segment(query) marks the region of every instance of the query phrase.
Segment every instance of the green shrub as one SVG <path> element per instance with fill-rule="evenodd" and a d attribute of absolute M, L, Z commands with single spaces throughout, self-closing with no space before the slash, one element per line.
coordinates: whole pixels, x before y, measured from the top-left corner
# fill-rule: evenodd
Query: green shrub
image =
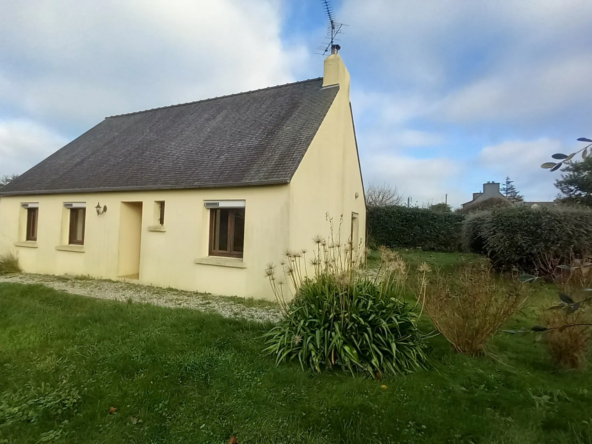
<path fill-rule="evenodd" d="M 6 253 L 0 256 L 0 275 L 12 273 L 19 273 L 22 271 L 19 265 L 18 257 L 13 253 Z"/>
<path fill-rule="evenodd" d="M 527 207 L 512 207 L 494 210 L 490 213 L 480 214 L 466 220 L 463 228 L 464 244 L 477 252 L 482 247 L 498 269 L 508 269 L 516 268 L 522 271 L 543 274 L 552 274 L 558 265 L 570 264 L 574 258 L 581 258 L 592 251 L 592 210 L 583 209 L 554 207 L 532 209 Z"/>
<path fill-rule="evenodd" d="M 420 301 L 426 314 L 430 317 L 436 328 L 450 343 L 457 352 L 470 355 L 481 355 L 485 353 L 487 345 L 492 336 L 513 316 L 522 308 L 529 295 L 529 287 L 515 279 L 507 283 L 494 274 L 489 266 L 470 264 L 459 268 L 452 274 L 437 272 L 430 276 L 424 276 L 425 283 L 420 283 L 426 290 L 417 292 L 424 295 Z"/>
<path fill-rule="evenodd" d="M 370 243 L 386 246 L 390 248 L 420 248 L 425 250 L 444 251 L 459 251 L 461 244 L 461 232 L 464 216 L 456 213 L 444 213 L 425 209 L 392 206 L 368 208 L 367 221 Z"/>
<path fill-rule="evenodd" d="M 361 372 L 373 377 L 379 377 L 383 374 L 393 375 L 412 372 L 425 367 L 426 357 L 424 336 L 417 328 L 417 313 L 398 298 L 399 288 L 393 279 L 378 283 L 367 277 L 344 282 L 332 275 L 323 275 L 303 284 L 291 304 L 289 312 L 285 319 L 265 335 L 267 344 L 266 353 L 275 355 L 277 363 L 298 358 L 302 368 L 308 367 L 317 372 L 326 367 L 338 366 L 353 374 Z"/>

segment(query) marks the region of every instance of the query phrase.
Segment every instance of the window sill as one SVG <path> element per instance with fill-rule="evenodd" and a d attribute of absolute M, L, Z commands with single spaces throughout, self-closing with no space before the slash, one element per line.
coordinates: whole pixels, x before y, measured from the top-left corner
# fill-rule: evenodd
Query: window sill
<path fill-rule="evenodd" d="M 247 268 L 246 264 L 242 260 L 242 258 L 235 258 L 216 256 L 208 256 L 208 257 L 196 259 L 194 262 L 195 264 L 219 266 L 233 268 L 239 268 L 243 269 Z"/>
<path fill-rule="evenodd" d="M 61 251 L 73 252 L 80 253 L 84 253 L 85 251 L 84 246 L 82 245 L 66 245 L 62 246 L 55 246 L 56 250 Z"/>
<path fill-rule="evenodd" d="M 35 241 L 25 241 L 21 242 L 16 242 L 13 244 L 17 247 L 34 248 L 38 248 L 37 242 Z"/>
<path fill-rule="evenodd" d="M 148 231 L 151 232 L 166 232 L 166 227 L 161 225 L 151 225 L 153 226 L 148 226 Z"/>

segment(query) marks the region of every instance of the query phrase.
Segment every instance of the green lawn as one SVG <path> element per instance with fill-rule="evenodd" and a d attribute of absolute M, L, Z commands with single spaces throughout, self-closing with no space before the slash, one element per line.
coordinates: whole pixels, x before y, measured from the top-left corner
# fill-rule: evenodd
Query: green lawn
<path fill-rule="evenodd" d="M 405 261 L 413 268 L 420 263 L 425 262 L 434 268 L 447 269 L 469 262 L 474 262 L 484 260 L 482 256 L 468 253 L 451 253 L 424 251 L 417 249 L 396 249 L 395 251 L 399 252 Z M 368 261 L 368 266 L 371 268 L 377 266 L 380 262 L 380 254 L 378 250 L 373 250 L 369 252 Z"/>
<path fill-rule="evenodd" d="M 453 353 L 442 337 L 431 339 L 432 370 L 381 382 L 349 376 L 338 371 L 315 375 L 301 370 L 297 363 L 275 367 L 273 359 L 262 355 L 262 335 L 269 326 L 188 310 L 120 303 L 68 295 L 39 286 L 0 284 L 0 443 L 70 442 L 75 443 L 225 443 L 235 434 L 241 444 L 254 443 L 588 443 L 592 442 L 592 372 L 559 372 L 552 367 L 541 344 L 532 338 L 501 335 L 494 341 L 494 357 L 469 358 Z M 532 308 L 512 323 L 512 328 L 533 325 Z M 116 414 L 108 414 L 111 407 L 117 407 Z"/>

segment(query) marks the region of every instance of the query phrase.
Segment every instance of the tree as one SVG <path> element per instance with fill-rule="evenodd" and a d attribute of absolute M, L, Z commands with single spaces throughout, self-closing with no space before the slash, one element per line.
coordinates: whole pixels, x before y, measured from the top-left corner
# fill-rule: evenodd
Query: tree
<path fill-rule="evenodd" d="M 444 213 L 448 213 L 452 212 L 452 210 L 451 206 L 446 203 L 440 203 L 432 205 L 428 208 L 434 211 Z"/>
<path fill-rule="evenodd" d="M 567 176 L 562 176 L 562 180 L 557 180 L 555 185 L 570 198 L 579 199 L 589 199 L 592 191 L 590 168 L 591 157 L 588 157 L 589 149 L 592 149 L 592 139 L 581 137 L 576 140 L 587 143 L 585 147 L 568 155 L 561 153 L 552 154 L 552 158 L 559 161 L 546 162 L 541 165 L 541 168 L 548 169 L 553 172 L 565 166 L 563 172 L 567 172 Z M 581 301 L 575 302 L 570 295 L 563 293 L 559 293 L 560 305 L 551 308 L 554 309 L 564 309 L 566 315 L 572 314 L 579 310 L 585 303 L 592 302 L 592 297 L 588 297 Z M 578 322 L 572 323 L 564 322 L 563 325 L 551 327 L 537 325 L 531 328 L 531 331 L 538 333 L 557 330 L 564 331 L 568 328 L 579 327 L 591 327 L 592 323 L 582 323 Z M 579 269 L 583 272 L 591 266 L 581 261 L 580 264 L 571 264 L 566 268 L 571 272 Z M 539 278 L 532 275 L 524 274 L 519 278 L 523 282 L 532 282 Z M 581 152 L 583 162 L 571 162 L 572 159 Z M 591 291 L 590 287 L 582 290 L 585 291 Z M 583 176 L 588 180 L 581 180 Z"/>
<path fill-rule="evenodd" d="M 524 199 L 522 195 L 517 190 L 509 176 L 507 176 L 505 182 L 501 188 L 502 194 L 512 202 L 522 202 Z"/>
<path fill-rule="evenodd" d="M 561 179 L 556 180 L 555 185 L 560 191 L 562 195 L 561 201 L 565 203 L 579 204 L 592 207 L 592 156 L 584 158 L 581 162 L 573 162 L 567 163 L 561 171 L 563 173 Z"/>
<path fill-rule="evenodd" d="M 398 191 L 396 187 L 392 187 L 386 184 L 379 185 L 373 184 L 366 189 L 366 203 L 368 207 L 379 207 L 401 205 L 403 202 L 403 197 Z"/>
<path fill-rule="evenodd" d="M 13 174 L 9 175 L 6 175 L 0 176 L 0 188 L 2 188 L 7 185 L 19 176 L 18 174 Z"/>

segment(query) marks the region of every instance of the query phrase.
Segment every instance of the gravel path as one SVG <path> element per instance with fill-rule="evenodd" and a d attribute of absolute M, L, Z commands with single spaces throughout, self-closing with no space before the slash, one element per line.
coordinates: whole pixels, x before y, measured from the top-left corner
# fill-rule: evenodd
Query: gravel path
<path fill-rule="evenodd" d="M 270 302 L 234 297 L 225 297 L 193 292 L 128 283 L 128 282 L 73 278 L 31 274 L 12 274 L 0 276 L 0 283 L 40 284 L 63 292 L 95 298 L 113 300 L 122 302 L 145 303 L 164 307 L 187 308 L 208 312 L 214 312 L 228 318 L 241 318 L 261 322 L 278 322 L 281 318 L 281 314 L 276 305 Z"/>

